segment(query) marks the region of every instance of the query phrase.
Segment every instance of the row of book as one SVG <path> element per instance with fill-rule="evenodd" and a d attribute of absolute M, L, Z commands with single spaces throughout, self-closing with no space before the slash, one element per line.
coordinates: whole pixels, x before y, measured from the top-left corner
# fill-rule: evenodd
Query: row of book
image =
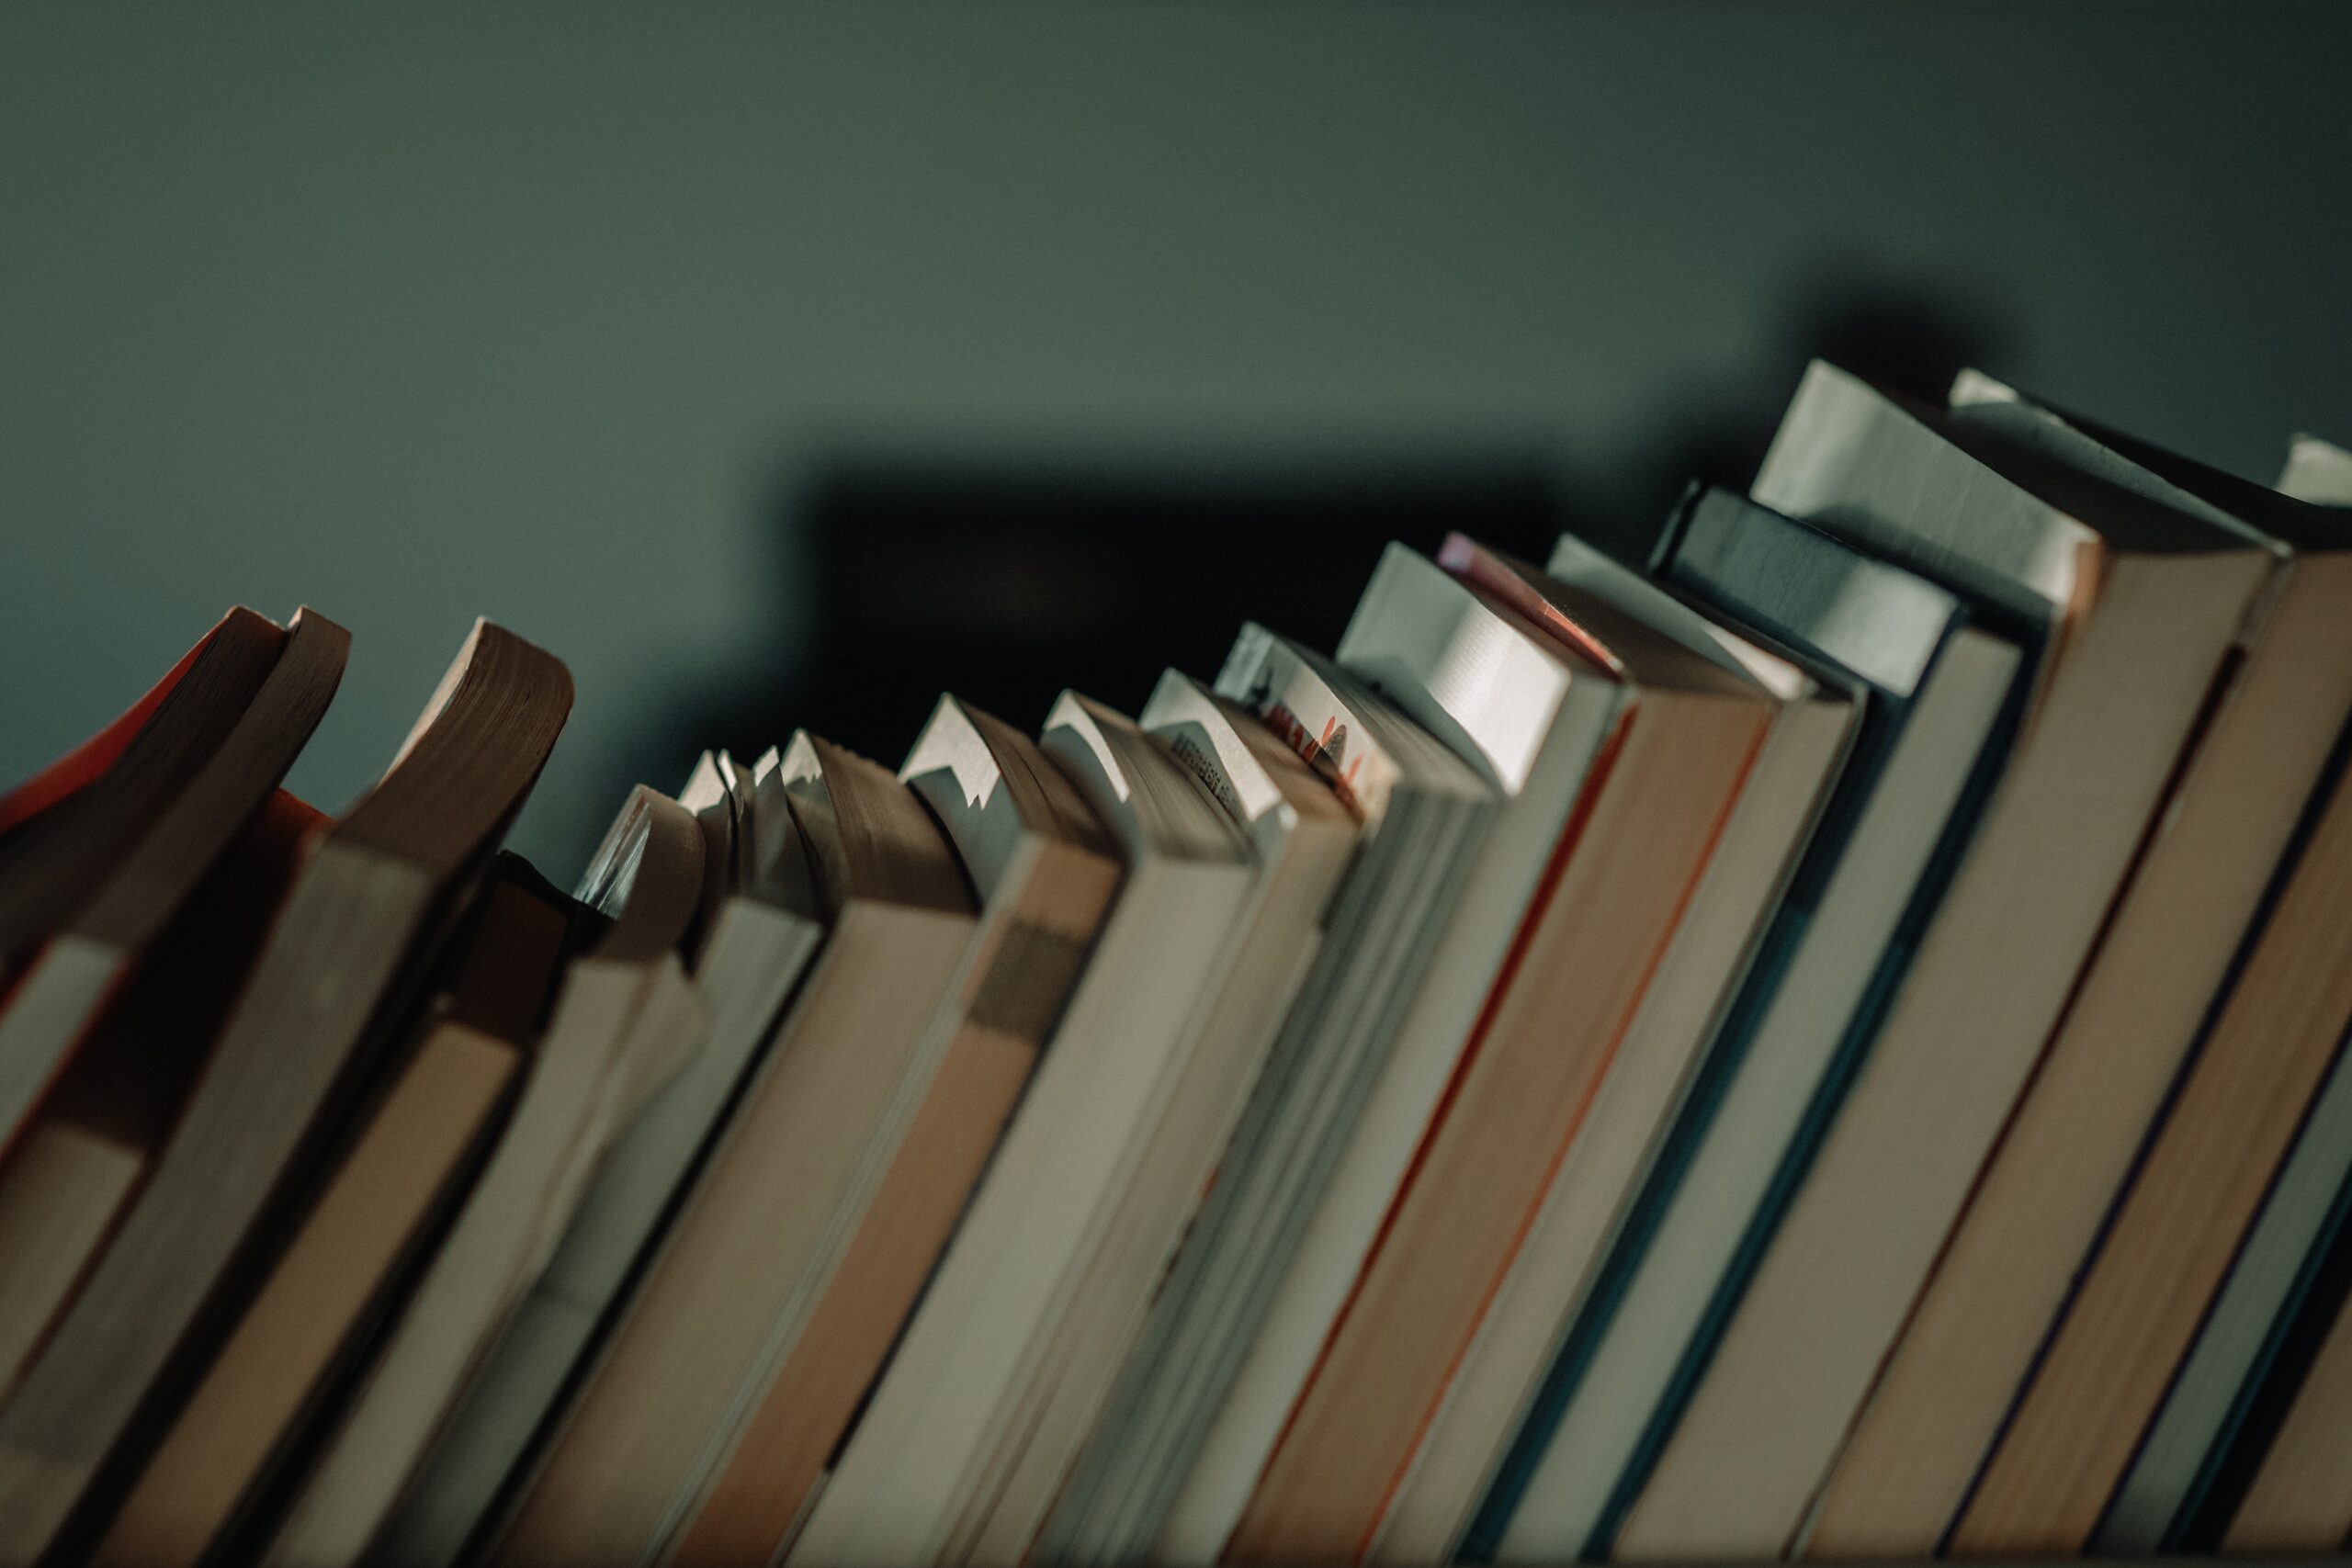
<path fill-rule="evenodd" d="M 636 790 L 572 896 L 496 847 L 561 729 L 571 687 L 556 659 L 481 624 L 378 786 L 330 818 L 279 786 L 337 685 L 349 638 L 322 616 L 232 614 L 124 718 L 0 802 L 0 1564 L 842 1564 L 1883 1558 L 2339 1548 L 2352 1518 L 2352 1065 L 2351 456 L 2303 438 L 2276 491 L 2163 453 L 1971 372 L 1934 408 L 1813 366 L 1747 496 L 1694 490 L 1641 573 L 1566 536 L 1541 570 L 1453 536 L 1433 558 L 1392 546 L 1329 657 L 1250 625 L 1212 684 L 1170 671 L 1134 718 L 1069 692 L 1035 737 L 946 695 L 896 773 L 805 732 L 750 767 L 707 755 L 676 796 Z"/>

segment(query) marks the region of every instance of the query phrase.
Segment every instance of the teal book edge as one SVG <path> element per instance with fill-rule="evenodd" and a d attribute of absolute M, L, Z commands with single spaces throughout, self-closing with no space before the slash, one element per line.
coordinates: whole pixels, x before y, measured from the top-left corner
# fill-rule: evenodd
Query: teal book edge
<path fill-rule="evenodd" d="M 1762 634 L 1761 640 L 1835 671 L 1860 694 L 1862 713 L 1852 751 L 1749 972 L 1723 1022 L 1661 1151 L 1598 1272 L 1596 1287 L 1576 1315 L 1464 1538 L 1458 1559 L 1474 1564 L 1493 1562 L 1549 1445 L 1721 1105 L 1909 717 L 1910 696 L 1865 677 L 1794 629 L 1704 583 L 1678 577 L 1674 565 L 1695 508 L 1707 499 L 1694 489 L 1676 510 L 1654 556 L 1653 574 Z M 2001 772 L 2024 706 L 2030 658 L 2009 694 L 1949 821 L 1806 1112 L 1659 1406 L 1654 1411 L 1583 1551 L 1588 1560 L 1601 1561 L 1684 1410 L 1870 1044 Z M 1954 598 L 1937 644 L 1939 651 L 1971 620 L 1971 607 Z M 2030 650 L 2041 635 L 2036 628 L 2002 626 Z M 1766 513 L 1774 523 L 1818 535 L 1810 525 Z"/>

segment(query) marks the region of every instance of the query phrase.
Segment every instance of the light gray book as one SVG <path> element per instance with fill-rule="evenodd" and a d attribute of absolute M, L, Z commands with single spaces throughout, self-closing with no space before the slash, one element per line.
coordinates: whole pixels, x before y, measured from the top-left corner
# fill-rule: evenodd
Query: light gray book
<path fill-rule="evenodd" d="M 1219 1176 L 1175 1261 L 1103 1412 L 1033 1552 L 1039 1562 L 1129 1562 L 1150 1554 L 1298 1241 L 1389 1055 L 1408 1009 L 1456 921 L 1474 907 L 1464 891 L 1491 836 L 1498 789 L 1355 676 L 1254 625 L 1244 627 L 1216 682 L 1217 693 L 1270 727 L 1362 816 L 1364 842 L 1331 911 L 1322 949 L 1288 1016 L 1220 1166 Z"/>
<path fill-rule="evenodd" d="M 616 919 L 567 967 L 545 1031 L 526 1066 L 514 1106 L 414 1285 L 401 1302 L 344 1405 L 326 1426 L 258 1560 L 285 1568 L 358 1563 L 400 1501 L 478 1366 L 513 1322 L 558 1247 L 603 1160 L 636 1112 L 650 1103 L 699 1046 L 710 1017 L 678 951 L 698 908 L 707 854 L 696 822 L 680 806 L 640 787 L 616 823 L 583 884 L 584 901 L 618 911 Z"/>
<path fill-rule="evenodd" d="M 1049 1340 L 1035 1348 L 1021 1396 L 994 1438 L 944 1555 L 958 1561 L 1018 1562 L 1033 1541 L 1148 1316 L 1154 1293 L 1216 1174 L 1235 1122 L 1324 940 L 1326 920 L 1355 856 L 1360 836 L 1356 817 L 1307 766 L 1258 720 L 1200 682 L 1171 670 L 1164 673 L 1137 720 L 1227 812 L 1249 840 L 1260 872 L 1235 927 L 1238 953 L 1151 1133 L 1081 1273 L 1066 1286 Z"/>
<path fill-rule="evenodd" d="M 544 1423 L 560 1409 L 561 1393 L 625 1289 L 745 1074 L 772 1037 L 777 1018 L 824 937 L 818 897 L 797 829 L 775 790 L 762 800 L 754 779 L 724 756 L 705 755 L 679 797 L 704 827 L 707 890 L 692 976 L 709 1016 L 709 1028 L 691 1058 L 638 1113 L 604 1159 L 545 1271 L 467 1389 L 411 1484 L 369 1549 L 368 1562 L 387 1567 L 452 1562 L 491 1521 L 493 1508 Z M 774 753 L 760 771 L 774 777 Z"/>
<path fill-rule="evenodd" d="M 1787 1550 L 2071 993 L 2220 671 L 2275 562 L 2270 550 L 2199 518 L 2020 450 L 1990 449 L 1951 421 L 1818 362 L 1808 370 L 1754 485 L 1758 502 L 1821 524 L 1870 551 L 1932 576 L 2046 637 L 2014 750 L 1874 1037 L 1813 1119 L 1826 1129 L 1781 1179 L 1793 1195 L 1748 1249 L 1756 1263 L 1725 1296 L 1673 1406 L 1659 1413 L 1645 1479 L 1634 1483 L 1613 1547 L 1624 1558 L 1773 1557 Z"/>
<path fill-rule="evenodd" d="M 2297 434 L 2290 442 L 2289 456 L 2277 486 L 2283 493 L 2312 503 L 2335 507 L 2352 507 L 2352 452 L 2312 434 Z"/>
<path fill-rule="evenodd" d="M 1980 373 L 1966 372 L 1951 389 L 1952 419 L 1974 435 L 2104 480 L 2269 552 L 2273 561 L 2206 700 L 2206 710 L 2063 1017 L 1840 1456 L 1811 1525 L 1812 1551 L 1837 1557 L 1926 1555 L 1950 1525 L 2044 1343 L 2179 1071 L 2192 1051 L 2352 706 L 2352 532 L 2301 503 L 2042 405 Z"/>
<path fill-rule="evenodd" d="M 1495 824 L 1358 1112 L 1344 1129 L 1329 1179 L 1301 1199 L 1296 1242 L 1274 1261 L 1262 1311 L 1250 1322 L 1247 1346 L 1150 1553 L 1169 1562 L 1212 1563 L 1223 1553 L 1352 1292 L 1485 1010 L 1510 981 L 1507 961 L 1518 939 L 1541 920 L 1555 883 L 1544 879 L 1599 750 L 1631 696 L 1621 671 L 1566 649 L 1418 553 L 1392 544 L 1363 593 L 1339 646 L 1338 660 L 1491 780 L 1500 795 Z"/>
<path fill-rule="evenodd" d="M 910 1083 L 919 1084 L 950 1002 L 971 973 L 976 927 L 972 884 L 940 820 L 888 769 L 802 731 L 757 773 L 754 802 L 785 809 L 797 829 L 828 933 L 764 1050 L 758 1051 L 635 1280 L 578 1369 L 564 1414 L 514 1480 L 512 1504 L 482 1539 L 501 1561 L 540 1562 L 609 1556 L 633 1561 L 662 1550 L 719 1464 L 818 1304 L 895 1146 Z"/>
<path fill-rule="evenodd" d="M 1127 865 L 1123 891 L 1025 1092 L 889 1361 L 790 1551 L 791 1562 L 854 1565 L 935 1561 L 950 1551 L 960 1517 L 1065 1308 L 1176 1085 L 1212 1021 L 1230 974 L 1245 949 L 1237 940 L 1258 873 L 1246 840 L 1203 785 L 1152 737 L 1089 700 L 1066 692 L 1050 713 L 1040 743 L 1109 826 Z"/>

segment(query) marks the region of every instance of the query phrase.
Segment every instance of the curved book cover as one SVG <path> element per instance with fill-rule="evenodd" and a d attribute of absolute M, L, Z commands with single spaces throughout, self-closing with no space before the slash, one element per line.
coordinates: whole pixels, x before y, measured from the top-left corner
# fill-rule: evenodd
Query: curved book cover
<path fill-rule="evenodd" d="M 345 1103 L 373 1075 L 442 939 L 455 895 L 471 881 L 541 769 L 571 705 L 571 680 L 554 658 L 486 622 L 479 624 L 388 774 L 345 816 L 317 831 L 187 1109 L 135 1202 L 40 1354 L 0 1406 L 0 1562 L 33 1562 L 50 1549 L 142 1407 L 208 1355 L 220 1291 L 243 1294 L 283 1211 L 300 1206 L 302 1179 Z"/>

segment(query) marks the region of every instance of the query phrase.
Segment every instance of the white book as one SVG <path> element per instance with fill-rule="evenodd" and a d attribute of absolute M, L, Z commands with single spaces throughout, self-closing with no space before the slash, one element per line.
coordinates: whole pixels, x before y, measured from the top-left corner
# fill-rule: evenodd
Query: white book
<path fill-rule="evenodd" d="M 1147 1556 L 1232 1377 L 1281 1263 L 1294 1250 L 1308 1199 L 1319 1190 L 1464 892 L 1465 874 L 1489 828 L 1496 795 L 1470 767 L 1351 676 L 1254 625 L 1244 627 L 1217 682 L 1217 694 L 1256 716 L 1351 805 L 1365 824 L 1364 843 L 1332 909 L 1323 947 L 1286 1020 L 1204 1201 L 1089 1442 L 1032 1552 L 1037 1562 L 1131 1562 Z"/>
<path fill-rule="evenodd" d="M 1711 1048 L 1709 1060 L 1574 1325 L 1477 1526 L 1485 1549 L 1511 1562 L 1572 1562 L 1589 1550 L 1771 1181 L 1877 979 L 1899 971 L 1898 930 L 1947 834 L 1965 828 L 1968 784 L 2019 671 L 2017 646 L 1973 625 L 1953 594 L 1792 521 L 1718 493 L 1686 512 L 1662 561 L 1667 580 L 1846 672 L 1862 690 L 1862 730 L 1772 934 Z"/>
<path fill-rule="evenodd" d="M 1050 1343 L 1037 1348 L 1019 1406 L 995 1435 L 948 1553 L 950 1560 L 1012 1564 L 1026 1553 L 1146 1319 L 1154 1293 L 1211 1180 L 1244 1101 L 1322 942 L 1325 918 L 1354 856 L 1358 835 L 1355 816 L 1278 739 L 1205 685 L 1170 670 L 1162 675 L 1138 721 L 1229 815 L 1250 842 L 1260 870 L 1236 923 L 1238 952 L 1219 996 L 1204 1018 L 1162 1112 L 1083 1272 L 1066 1287 Z"/>
<path fill-rule="evenodd" d="M 1568 823 L 1593 759 L 1627 697 L 1613 671 L 1577 657 L 1419 555 L 1392 544 L 1362 599 L 1338 649 L 1340 666 L 1367 682 L 1478 770 L 1497 789 L 1502 804 L 1453 914 L 1320 1190 L 1313 1194 L 1295 1246 L 1290 1249 L 1184 1486 L 1161 1529 L 1154 1555 L 1171 1562 L 1213 1562 L 1223 1551 L 1375 1240 L 1521 931 L 1543 915 L 1544 872 Z"/>
<path fill-rule="evenodd" d="M 599 1168 L 553 1257 L 437 1438 L 428 1458 L 369 1550 L 369 1562 L 381 1567 L 450 1563 L 491 1521 L 492 1511 L 648 1247 L 745 1074 L 772 1036 L 785 1001 L 823 940 L 820 908 L 798 831 L 775 786 L 765 799 L 727 758 L 706 755 L 679 798 L 705 824 L 707 896 L 693 976 L 709 1014 L 709 1030 L 691 1058 L 637 1114 Z M 773 751 L 761 771 L 773 780 L 776 765 Z"/>
<path fill-rule="evenodd" d="M 2299 434 L 2290 441 L 2290 453 L 2277 488 L 2291 497 L 2319 505 L 2352 507 L 2352 452 L 2313 435 Z"/>
<path fill-rule="evenodd" d="M 1541 1209 L 1384 1518 L 1370 1558 L 1399 1565 L 1449 1561 L 1487 1489 L 1649 1159 L 1734 985 L 1744 971 L 1851 743 L 1861 708 L 1851 682 L 1819 664 L 1815 672 L 1747 637 L 1573 536 L 1562 536 L 1546 570 L 1567 591 L 1588 594 L 1761 685 L 1780 707 L 1700 886 L 1578 1132 L 1555 1170 Z"/>
<path fill-rule="evenodd" d="M 1199 784 L 1137 730 L 1110 722 L 1084 700 L 1064 694 L 1040 742 L 1092 798 L 1129 861 L 1125 886 L 993 1159 L 874 1394 L 790 1551 L 793 1562 L 857 1565 L 933 1562 L 947 1549 L 971 1471 L 985 1461 L 1008 1402 L 1017 1399 L 1028 1353 L 1099 1233 L 1106 1195 L 1120 1191 L 1238 953 L 1233 938 L 1256 874 L 1241 835 Z"/>

